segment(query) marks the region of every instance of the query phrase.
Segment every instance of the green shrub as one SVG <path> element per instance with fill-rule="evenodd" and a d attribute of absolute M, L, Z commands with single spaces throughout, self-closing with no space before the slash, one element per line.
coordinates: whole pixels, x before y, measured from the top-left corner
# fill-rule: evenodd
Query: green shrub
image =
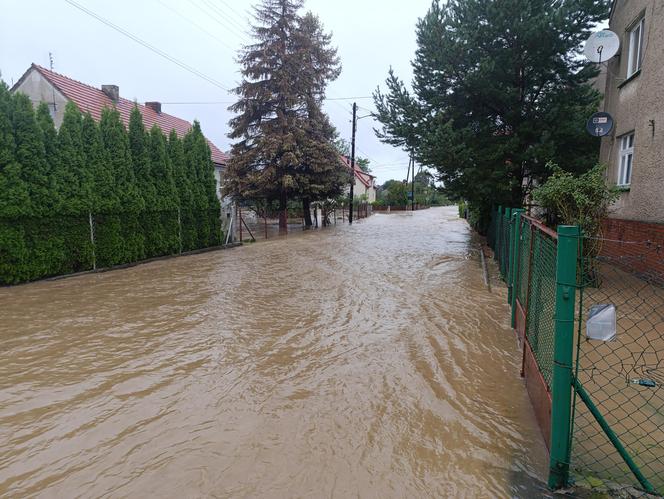
<path fill-rule="evenodd" d="M 597 239 L 601 234 L 601 226 L 603 219 L 607 216 L 609 207 L 619 197 L 619 190 L 613 185 L 608 183 L 605 175 L 606 165 L 598 164 L 586 172 L 577 176 L 564 170 L 550 162 L 549 167 L 554 171 L 546 182 L 533 191 L 533 198 L 541 207 L 545 209 L 548 221 L 552 225 L 578 225 L 586 236 Z M 587 245 L 584 252 L 587 255 L 595 254 L 600 250 L 594 245 Z"/>

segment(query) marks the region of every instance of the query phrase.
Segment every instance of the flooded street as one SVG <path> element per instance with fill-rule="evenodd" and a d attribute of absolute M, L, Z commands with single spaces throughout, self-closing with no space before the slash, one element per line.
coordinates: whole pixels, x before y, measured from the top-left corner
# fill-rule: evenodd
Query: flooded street
<path fill-rule="evenodd" d="M 490 292 L 485 288 L 476 244 L 466 223 L 457 218 L 455 206 L 406 214 L 376 215 L 352 226 L 340 225 L 321 231 L 295 234 L 235 249 L 167 260 L 107 273 L 0 289 L 0 497 L 105 497 L 537 497 L 543 494 L 546 454 L 519 372 L 521 357 L 510 323 L 505 288 L 497 283 Z"/>

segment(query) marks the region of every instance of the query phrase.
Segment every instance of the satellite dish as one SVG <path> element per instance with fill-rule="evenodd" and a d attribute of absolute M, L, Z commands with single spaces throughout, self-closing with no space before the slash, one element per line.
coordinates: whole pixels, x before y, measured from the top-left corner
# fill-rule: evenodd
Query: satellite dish
<path fill-rule="evenodd" d="M 584 48 L 584 54 L 587 59 L 592 62 L 597 63 L 605 62 L 616 55 L 620 47 L 620 41 L 618 36 L 613 32 L 609 30 L 602 30 L 591 35 L 587 41 Z"/>
<path fill-rule="evenodd" d="M 611 131 L 613 127 L 613 118 L 609 113 L 603 112 L 597 112 L 592 115 L 588 121 L 586 127 L 587 130 L 590 135 L 598 137 L 602 137 L 608 135 Z"/>

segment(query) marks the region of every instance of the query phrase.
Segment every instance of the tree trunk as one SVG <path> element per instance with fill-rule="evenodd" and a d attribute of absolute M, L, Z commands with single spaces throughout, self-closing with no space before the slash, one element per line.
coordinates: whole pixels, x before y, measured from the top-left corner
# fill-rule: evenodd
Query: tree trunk
<path fill-rule="evenodd" d="M 305 228 L 309 228 L 312 226 L 312 222 L 310 206 L 310 199 L 308 198 L 303 198 L 302 200 L 303 216 L 304 216 Z"/>
<path fill-rule="evenodd" d="M 287 201 L 287 197 L 285 193 L 282 193 L 280 197 L 279 204 L 279 232 L 287 232 L 287 218 L 288 214 Z"/>

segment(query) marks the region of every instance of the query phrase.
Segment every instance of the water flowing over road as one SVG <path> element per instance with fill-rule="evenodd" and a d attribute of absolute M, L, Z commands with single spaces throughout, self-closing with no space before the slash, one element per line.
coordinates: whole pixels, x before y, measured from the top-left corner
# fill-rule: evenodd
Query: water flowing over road
<path fill-rule="evenodd" d="M 129 269 L 0 289 L 0 496 L 87 497 L 531 497 L 544 494 L 545 451 L 519 373 L 521 357 L 509 321 L 505 290 L 497 282 L 491 293 L 485 288 L 476 243 L 466 223 L 458 219 L 454 208 L 438 208 L 417 212 L 374 216 L 358 223 L 292 235 L 235 249 L 150 263 Z"/>

